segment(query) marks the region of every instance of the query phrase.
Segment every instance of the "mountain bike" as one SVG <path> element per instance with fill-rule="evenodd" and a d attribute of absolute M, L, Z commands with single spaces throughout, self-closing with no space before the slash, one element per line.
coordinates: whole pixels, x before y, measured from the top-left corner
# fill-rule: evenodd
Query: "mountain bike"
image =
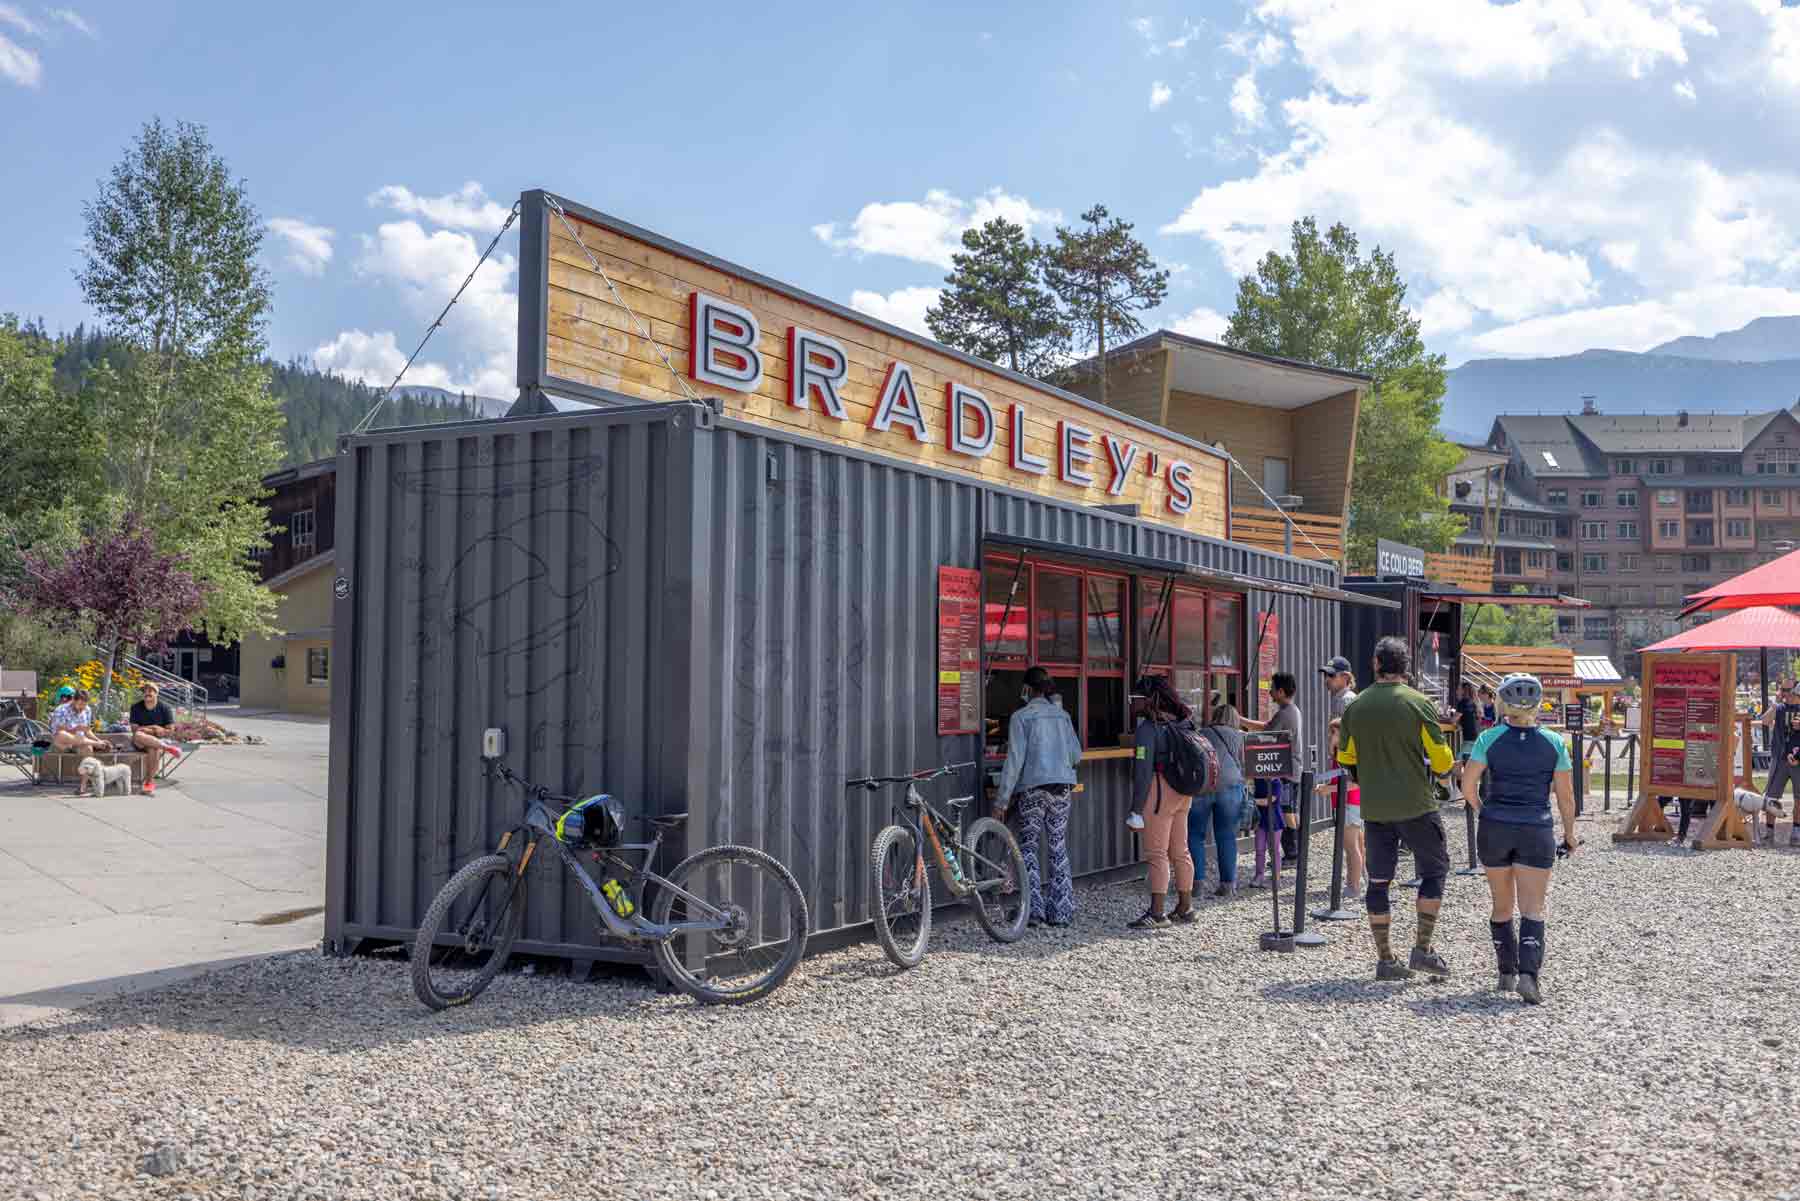
<path fill-rule="evenodd" d="M 873 920 L 877 937 L 890 961 L 903 968 L 915 967 L 926 955 L 932 916 L 931 885 L 926 870 L 925 850 L 928 845 L 945 889 L 954 897 L 971 899 L 977 919 L 990 937 L 1001 942 L 1016 942 L 1025 932 L 1029 914 L 1024 857 L 1013 834 L 1001 821 L 985 816 L 971 823 L 965 840 L 961 811 L 975 799 L 971 796 L 953 797 L 943 802 L 953 818 L 926 801 L 918 785 L 977 765 L 969 761 L 899 776 L 850 779 L 845 786 L 875 792 L 886 786 L 905 784 L 905 791 L 893 807 L 897 821 L 878 832 L 871 849 Z"/>
<path fill-rule="evenodd" d="M 553 847 L 568 873 L 580 883 L 604 929 L 618 939 L 653 945 L 655 961 L 665 978 L 697 1001 L 710 1004 L 744 1003 L 768 995 L 789 976 L 804 954 L 809 928 L 808 906 L 794 877 L 778 860 L 755 848 L 725 844 L 696 852 L 664 877 L 651 870 L 665 836 L 684 825 L 686 813 L 649 817 L 656 833 L 648 843 L 622 842 L 623 809 L 612 797 L 598 796 L 581 802 L 530 782 L 497 760 L 488 760 L 496 774 L 524 792 L 524 821 L 503 835 L 495 852 L 469 861 L 453 874 L 429 906 L 416 937 L 411 958 L 414 988 L 419 1000 L 434 1011 L 466 1003 L 478 996 L 503 969 L 523 925 L 526 873 L 541 845 Z M 608 871 L 602 885 L 581 865 L 578 850 Z M 656 889 L 646 917 L 644 886 Z M 638 864 L 623 857 L 641 853 Z"/>

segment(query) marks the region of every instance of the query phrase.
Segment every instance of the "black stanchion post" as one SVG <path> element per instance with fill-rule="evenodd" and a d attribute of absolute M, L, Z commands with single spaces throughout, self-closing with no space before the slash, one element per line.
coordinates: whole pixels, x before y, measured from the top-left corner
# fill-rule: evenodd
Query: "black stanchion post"
<path fill-rule="evenodd" d="M 1305 926 L 1307 914 L 1306 906 L 1309 887 L 1309 852 L 1313 831 L 1312 813 L 1314 802 L 1317 750 L 1309 747 L 1307 765 L 1301 777 L 1300 824 L 1295 871 L 1294 938 L 1296 946 L 1323 946 L 1326 940 L 1318 931 L 1307 932 Z"/>
<path fill-rule="evenodd" d="M 1603 781 L 1603 811 L 1611 812 L 1612 748 L 1613 736 L 1609 733 L 1602 736 L 1602 751 L 1604 758 Z"/>
<path fill-rule="evenodd" d="M 1575 767 L 1574 792 L 1575 809 L 1579 817 L 1584 811 L 1584 798 L 1588 775 L 1588 767 L 1584 758 L 1584 736 L 1580 727 L 1571 731 L 1571 758 Z"/>
<path fill-rule="evenodd" d="M 1456 870 L 1455 874 L 1459 876 L 1475 876 L 1484 874 L 1478 862 L 1475 811 L 1469 800 L 1465 789 L 1465 801 L 1464 810 L 1466 841 L 1468 852 L 1468 866 Z M 1485 785 L 1485 772 L 1483 782 Z"/>
<path fill-rule="evenodd" d="M 1338 768 L 1335 783 L 1335 809 L 1333 821 L 1333 857 L 1328 909 L 1311 912 L 1318 921 L 1354 921 L 1355 915 L 1344 910 L 1342 904 L 1343 872 L 1344 865 L 1349 777 L 1346 769 Z"/>
<path fill-rule="evenodd" d="M 1259 946 L 1262 951 L 1291 952 L 1295 949 L 1295 936 L 1293 931 L 1283 929 L 1279 888 L 1280 870 L 1270 870 L 1269 875 L 1273 924 L 1273 929 L 1260 935 Z M 1278 851 L 1281 829 L 1278 824 L 1270 833 L 1271 848 L 1270 867 L 1275 868 L 1274 856 Z M 1310 767 L 1303 775 L 1303 783 L 1311 777 Z"/>

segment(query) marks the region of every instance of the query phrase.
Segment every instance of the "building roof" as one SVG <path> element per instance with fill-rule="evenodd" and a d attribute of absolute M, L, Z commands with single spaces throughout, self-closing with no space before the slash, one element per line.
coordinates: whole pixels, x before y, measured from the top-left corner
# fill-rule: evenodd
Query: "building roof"
<path fill-rule="evenodd" d="M 1502 415 L 1496 418 L 1495 425 L 1532 475 L 1539 478 L 1588 478 L 1608 475 L 1608 469 L 1602 455 L 1575 430 L 1566 415 Z"/>
<path fill-rule="evenodd" d="M 1167 348 L 1172 352 L 1171 387 L 1180 391 L 1196 393 L 1265 408 L 1295 409 L 1369 386 L 1373 379 L 1368 375 L 1235 348 L 1165 329 L 1156 331 L 1107 352 L 1107 361 Z M 1092 372 L 1096 359 L 1090 358 L 1071 367 L 1071 373 Z"/>
<path fill-rule="evenodd" d="M 1745 474 L 1740 473 L 1720 474 L 1709 474 L 1673 476 L 1665 475 L 1641 475 L 1637 477 L 1645 486 L 1653 488 L 1695 489 L 1744 488 L 1773 487 L 1800 483 L 1800 479 L 1789 476 Z"/>
<path fill-rule="evenodd" d="M 284 571 L 262 582 L 265 587 L 272 589 L 280 589 L 303 577 L 332 564 L 335 560 L 335 550 L 328 550 L 300 562 Z"/>
<path fill-rule="evenodd" d="M 1647 454 L 1693 452 L 1740 453 L 1746 441 L 1745 427 L 1748 420 L 1758 415 L 1684 412 L 1676 414 L 1583 414 L 1570 416 L 1565 419 L 1598 449 L 1607 454 Z M 1763 415 L 1762 426 L 1774 415 Z"/>
<path fill-rule="evenodd" d="M 1586 683 L 1623 683 L 1623 677 L 1607 656 L 1590 656 L 1576 655 L 1574 659 L 1575 675 Z"/>
<path fill-rule="evenodd" d="M 1487 480 L 1475 480 L 1461 481 L 1452 480 L 1449 501 L 1452 507 L 1485 509 L 1492 499 L 1492 483 Z M 1508 485 L 1503 485 L 1498 490 L 1500 494 L 1498 501 L 1500 511 L 1550 515 L 1561 515 L 1564 510 L 1539 503 Z M 1456 485 L 1464 482 L 1470 483 L 1471 489 L 1467 498 L 1456 494 Z"/>
<path fill-rule="evenodd" d="M 1557 549 L 1551 542 L 1505 535 L 1495 537 L 1492 545 L 1504 549 L 1513 549 L 1551 551 Z M 1454 540 L 1456 545 L 1484 546 L 1488 543 L 1481 534 L 1465 533 Z"/>
<path fill-rule="evenodd" d="M 336 469 L 336 458 L 325 458 L 281 469 L 264 477 L 261 482 L 266 487 L 270 488 L 304 479 L 327 474 L 334 474 Z"/>

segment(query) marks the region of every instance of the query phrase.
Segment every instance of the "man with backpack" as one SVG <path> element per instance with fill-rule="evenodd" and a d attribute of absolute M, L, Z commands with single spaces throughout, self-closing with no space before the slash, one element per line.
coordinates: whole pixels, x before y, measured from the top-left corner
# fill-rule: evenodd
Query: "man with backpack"
<path fill-rule="evenodd" d="M 1196 920 L 1191 903 L 1196 868 L 1188 846 L 1188 815 L 1194 795 L 1215 790 L 1219 776 L 1216 752 L 1195 726 L 1191 709 L 1183 702 L 1165 676 L 1143 676 L 1134 686 L 1132 699 L 1143 707 L 1136 729 L 1133 807 L 1126 824 L 1142 833 L 1142 854 L 1148 870 L 1149 900 L 1147 911 L 1127 924 L 1132 929 L 1152 928 L 1172 922 L 1186 924 Z M 1165 917 L 1164 908 L 1171 877 L 1179 895 L 1176 909 Z"/>

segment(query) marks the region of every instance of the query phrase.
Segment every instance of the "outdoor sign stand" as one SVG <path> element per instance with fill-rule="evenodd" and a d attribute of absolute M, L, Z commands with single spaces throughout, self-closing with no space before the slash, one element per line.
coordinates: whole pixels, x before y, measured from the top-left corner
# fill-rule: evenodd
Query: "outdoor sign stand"
<path fill-rule="evenodd" d="M 1342 908 L 1343 873 L 1347 811 L 1348 777 L 1346 769 L 1338 768 L 1335 772 L 1335 811 L 1333 825 L 1333 856 L 1328 909 L 1312 911 L 1312 916 L 1318 921 L 1354 921 L 1356 916 Z"/>
<path fill-rule="evenodd" d="M 1303 773 L 1300 788 L 1300 825 L 1295 872 L 1296 876 L 1294 907 L 1294 942 L 1296 946 L 1323 946 L 1327 940 L 1317 931 L 1308 932 L 1305 928 L 1306 908 L 1309 880 L 1309 849 L 1312 838 L 1311 816 L 1315 782 L 1316 748 L 1308 748 L 1308 765 Z"/>
<path fill-rule="evenodd" d="M 1707 833 L 1696 845 L 1703 847 L 1749 846 L 1733 803 L 1736 657 L 1733 653 L 1645 653 L 1643 657 L 1644 705 L 1641 745 L 1643 791 L 1613 840 L 1668 842 L 1674 834 L 1662 809 L 1662 797 L 1708 801 L 1713 808 Z"/>
<path fill-rule="evenodd" d="M 1292 953 L 1297 945 L 1295 931 L 1283 929 L 1279 885 L 1280 871 L 1271 871 L 1270 877 L 1273 929 L 1260 935 L 1259 948 L 1264 951 Z M 1309 784 L 1313 772 L 1309 769 L 1303 773 L 1302 786 Z M 1279 837 L 1279 830 L 1271 832 L 1272 837 Z M 1295 867 L 1298 873 L 1300 864 Z"/>

